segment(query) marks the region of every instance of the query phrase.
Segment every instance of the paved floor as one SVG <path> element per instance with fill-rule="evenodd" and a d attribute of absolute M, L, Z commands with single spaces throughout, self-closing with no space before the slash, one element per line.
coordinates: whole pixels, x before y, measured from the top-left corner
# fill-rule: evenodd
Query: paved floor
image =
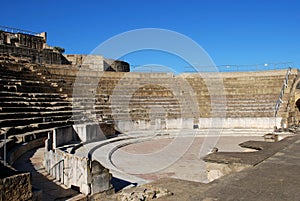
<path fill-rule="evenodd" d="M 195 196 L 191 197 L 191 200 L 207 199 L 216 200 L 268 200 L 277 201 L 286 200 L 293 201 L 300 200 L 300 135 L 298 135 L 293 137 L 294 142 L 284 148 L 266 160 L 254 167 L 226 177 L 221 180 L 212 188 L 211 188 L 200 196 Z"/>
<path fill-rule="evenodd" d="M 43 159 L 44 152 L 44 148 L 38 148 L 40 149 L 30 151 L 25 154 L 18 159 L 14 164 L 14 167 L 18 170 L 23 171 L 27 171 L 31 173 L 32 179 L 31 179 L 33 187 L 34 187 L 38 189 L 42 189 L 42 195 L 43 201 L 64 200 L 68 199 L 77 195 L 79 195 L 79 193 L 71 189 L 68 189 L 63 186 L 56 183 L 55 182 L 53 178 L 49 176 L 43 167 L 42 163 Z"/>
<path fill-rule="evenodd" d="M 197 165 L 192 165 L 199 156 L 199 145 L 203 144 L 203 138 L 199 138 L 195 139 L 189 148 L 176 163 L 177 165 L 166 168 L 166 172 L 158 172 L 157 175 L 133 175 L 149 180 L 157 180 L 150 185 L 166 188 L 175 194 L 173 196 L 165 197 L 158 200 L 189 200 L 193 201 L 203 200 L 207 201 L 218 200 L 271 200 L 275 201 L 284 200 L 299 200 L 300 196 L 300 135 L 294 135 L 291 139 L 285 146 L 281 145 L 274 155 L 252 168 L 246 169 L 240 172 L 231 174 L 223 177 L 208 184 L 191 181 L 177 180 L 176 174 L 180 175 L 180 169 L 187 167 L 184 171 L 197 170 Z M 32 183 L 36 188 L 43 189 L 43 200 L 65 200 L 79 194 L 77 192 L 59 185 L 50 177 L 48 177 L 42 166 L 43 148 L 28 152 L 19 159 L 14 165 L 15 169 L 32 172 Z M 121 149 L 131 154 L 135 153 L 139 151 L 145 155 L 162 149 L 171 143 L 170 139 L 156 140 L 125 146 Z M 216 146 L 222 151 L 243 151 L 237 144 L 250 139 L 255 140 L 251 137 L 221 137 Z M 182 176 L 193 177 L 193 172 Z M 179 173 L 171 172 L 178 169 L 179 167 Z M 94 153 L 99 154 L 97 148 Z M 262 139 L 254 137 L 257 141 Z M 118 156 L 116 154 L 113 158 Z"/>
<path fill-rule="evenodd" d="M 205 149 L 206 143 L 212 140 L 211 146 L 216 147 L 221 151 L 243 151 L 245 150 L 237 145 L 240 143 L 249 140 L 263 140 L 262 137 L 253 136 L 249 137 L 241 136 L 239 137 L 220 137 L 217 139 L 211 139 L 202 137 L 190 138 L 192 139 L 184 138 L 180 138 L 178 143 L 175 142 L 175 146 L 171 147 L 171 144 L 174 143 L 174 139 L 170 138 L 152 140 L 126 146 L 119 149 L 112 154 L 112 161 L 116 167 L 125 172 L 133 174 L 141 178 L 151 181 L 167 177 L 199 182 L 207 182 L 206 169 L 205 163 L 201 158 L 201 150 Z M 210 149 L 213 147 L 206 147 L 206 148 Z M 177 152 L 176 155 L 172 153 Z"/>
<path fill-rule="evenodd" d="M 92 156 L 93 160 L 97 160 L 104 166 L 109 169 L 115 178 L 120 179 L 129 183 L 141 184 L 162 178 L 169 177 L 200 182 L 207 182 L 204 162 L 201 159 L 201 151 L 215 147 L 216 147 L 221 151 L 243 151 L 245 150 L 237 145 L 240 143 L 249 140 L 263 140 L 263 137 L 257 136 L 224 136 L 216 138 L 206 137 L 183 137 L 175 139 L 168 137 L 159 137 L 148 141 L 144 141 L 137 143 L 131 143 L 136 141 L 135 139 L 123 140 L 112 143 L 109 143 L 101 145 L 101 142 L 92 142 L 81 147 L 76 153 L 81 156 L 87 156 L 90 150 L 92 150 Z"/>
<path fill-rule="evenodd" d="M 151 185 L 158 187 L 166 188 L 175 194 L 173 196 L 165 197 L 157 200 L 170 201 L 179 201 L 183 200 L 190 201 L 197 201 L 201 200 L 208 201 L 229 201 L 238 200 L 251 201 L 255 200 L 264 201 L 283 201 L 287 200 L 292 201 L 299 201 L 300 199 L 300 135 L 292 137 L 292 142 L 284 147 L 272 156 L 261 163 L 251 168 L 248 168 L 240 172 L 227 175 L 208 184 L 203 184 L 195 182 L 186 181 L 167 178 L 153 182 Z M 274 146 L 278 146 L 275 143 Z"/>

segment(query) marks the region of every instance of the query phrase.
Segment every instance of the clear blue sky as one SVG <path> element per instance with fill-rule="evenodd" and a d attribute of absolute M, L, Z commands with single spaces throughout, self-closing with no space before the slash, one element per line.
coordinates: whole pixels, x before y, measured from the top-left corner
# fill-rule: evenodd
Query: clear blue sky
<path fill-rule="evenodd" d="M 113 36 L 129 30 L 143 28 L 158 28 L 169 29 L 185 35 L 194 40 L 205 49 L 217 65 L 238 64 L 249 64 L 292 61 L 296 67 L 300 67 L 300 1 L 296 0 L 187 0 L 183 1 L 175 0 L 123 0 L 89 1 L 51 0 L 38 1 L 30 0 L 22 1 L 1 1 L 0 25 L 9 26 L 37 32 L 47 31 L 48 35 L 48 45 L 64 47 L 67 53 L 88 54 L 98 45 Z M 128 56 L 127 60 L 134 65 L 143 64 L 141 59 Z M 151 63 L 158 61 L 144 61 Z M 149 53 L 149 60 L 151 57 L 151 53 Z"/>

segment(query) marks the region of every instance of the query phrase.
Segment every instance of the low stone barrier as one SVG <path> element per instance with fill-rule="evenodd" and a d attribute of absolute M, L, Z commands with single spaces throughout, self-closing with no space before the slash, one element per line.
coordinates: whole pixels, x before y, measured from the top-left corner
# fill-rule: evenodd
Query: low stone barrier
<path fill-rule="evenodd" d="M 108 169 L 104 168 L 99 162 L 90 160 L 89 158 L 77 156 L 64 151 L 66 144 L 78 138 L 78 132 L 75 137 L 72 129 L 74 128 L 66 127 L 64 128 L 56 129 L 53 133 L 49 133 L 48 139 L 46 140 L 45 145 L 44 166 L 47 172 L 56 179 L 69 188 L 73 188 L 78 190 L 82 193 L 86 195 L 94 195 L 104 193 L 111 193 L 113 188 L 111 182 L 112 175 L 110 174 Z"/>

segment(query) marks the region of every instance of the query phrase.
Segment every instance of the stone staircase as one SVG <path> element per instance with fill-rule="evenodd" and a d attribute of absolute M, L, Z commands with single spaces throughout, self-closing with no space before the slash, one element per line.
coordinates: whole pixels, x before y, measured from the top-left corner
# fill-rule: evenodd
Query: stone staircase
<path fill-rule="evenodd" d="M 278 107 L 276 115 L 281 117 L 284 119 L 283 123 L 288 127 L 292 126 L 293 125 L 297 125 L 296 118 L 295 120 L 296 113 L 295 109 L 296 111 L 295 102 L 296 104 L 295 95 L 295 91 L 296 87 L 295 85 L 299 79 L 298 70 L 296 69 L 289 69 L 287 72 L 286 76 L 286 80 L 283 81 L 282 86 L 282 91 L 278 98 L 275 108 L 275 110 L 278 103 Z"/>

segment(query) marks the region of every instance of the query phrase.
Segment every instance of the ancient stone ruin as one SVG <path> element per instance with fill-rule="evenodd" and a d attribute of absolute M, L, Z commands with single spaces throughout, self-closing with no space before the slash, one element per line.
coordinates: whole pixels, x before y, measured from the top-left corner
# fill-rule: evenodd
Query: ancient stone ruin
<path fill-rule="evenodd" d="M 182 200 L 213 199 L 212 193 L 217 183 L 235 182 L 228 175 L 234 173 L 246 174 L 245 169 L 266 170 L 260 164 L 279 153 L 287 153 L 286 147 L 292 147 L 298 140 L 297 135 L 300 118 L 300 85 L 298 69 L 286 68 L 287 69 L 252 72 L 222 72 L 217 75 L 208 72 L 200 73 L 184 73 L 177 75 L 170 73 L 130 72 L 130 65 L 123 61 L 108 59 L 101 55 L 67 55 L 46 44 L 47 34 L 26 33 L 21 31 L 17 33 L 1 29 L 0 34 L 0 126 L 0 143 L 1 169 L 0 188 L 1 200 L 23 200 L 40 199 L 43 189 L 37 190 L 39 186 L 33 188 L 29 172 L 19 172 L 11 167 L 27 153 L 43 146 L 43 170 L 64 188 L 74 189 L 86 199 L 105 200 L 149 200 L 153 199 L 174 200 L 177 195 Z M 200 160 L 206 165 L 207 180 L 215 182 L 207 184 L 172 177 L 173 173 L 163 173 L 159 175 L 126 174 L 118 170 L 114 155 L 120 149 L 129 145 L 138 145 L 156 140 L 165 141 L 178 137 L 178 130 L 182 141 L 191 136 L 198 138 L 209 136 L 266 136 L 266 142 L 248 141 L 240 145 L 253 151 L 245 153 L 237 152 L 223 152 L 213 147 L 208 151 L 213 152 Z M 160 178 L 151 184 L 142 185 L 148 182 L 150 178 Z M 178 185 L 191 194 L 180 193 Z M 123 187 L 139 186 L 121 190 Z M 114 189 L 121 192 L 114 195 Z"/>

